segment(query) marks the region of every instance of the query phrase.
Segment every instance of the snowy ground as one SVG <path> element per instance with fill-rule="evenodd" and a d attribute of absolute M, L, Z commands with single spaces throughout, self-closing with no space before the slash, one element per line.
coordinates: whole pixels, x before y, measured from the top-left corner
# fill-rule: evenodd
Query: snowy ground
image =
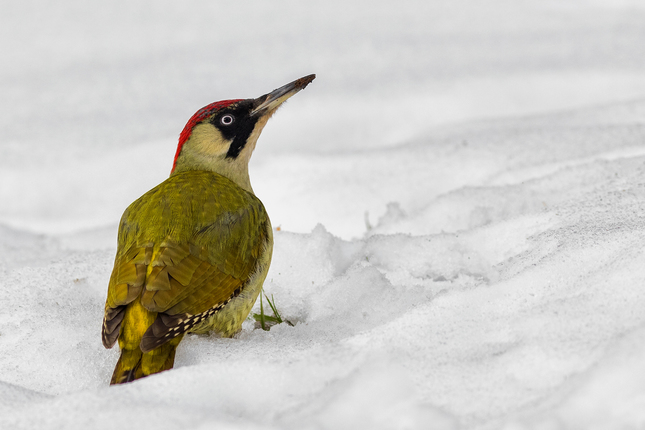
<path fill-rule="evenodd" d="M 0 28 L 3 63 L 0 69 L 0 285 L 0 428 L 274 429 L 645 429 L 645 9 L 640 1 L 489 1 L 406 0 L 398 3 L 326 0 L 307 2 L 111 2 L 99 5 L 74 0 L 61 4 L 32 1 L 3 5 Z M 294 327 L 279 325 L 264 333 L 249 321 L 237 339 L 188 336 L 179 349 L 174 370 L 119 387 L 107 387 L 119 351 L 102 349 L 100 328 L 106 289 L 115 250 L 116 226 L 124 207 L 168 175 L 179 131 L 195 109 L 218 99 L 256 97 L 309 72 L 319 77 L 280 111 L 266 127 L 251 165 L 252 183 L 277 228 L 273 263 L 265 288 Z"/>

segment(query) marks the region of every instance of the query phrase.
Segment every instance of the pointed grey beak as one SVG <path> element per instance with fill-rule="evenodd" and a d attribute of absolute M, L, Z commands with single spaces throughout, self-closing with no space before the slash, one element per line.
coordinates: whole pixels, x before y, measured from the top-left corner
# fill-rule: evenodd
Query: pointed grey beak
<path fill-rule="evenodd" d="M 251 116 L 261 115 L 274 110 L 289 98 L 304 88 L 316 78 L 315 73 L 296 80 L 254 100 L 254 108 L 251 112 Z"/>

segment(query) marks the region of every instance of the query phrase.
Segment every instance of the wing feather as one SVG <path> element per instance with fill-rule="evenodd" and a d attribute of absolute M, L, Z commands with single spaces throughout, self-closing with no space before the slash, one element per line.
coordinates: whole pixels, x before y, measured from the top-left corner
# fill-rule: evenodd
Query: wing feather
<path fill-rule="evenodd" d="M 141 344 L 142 350 L 149 350 L 177 336 L 220 309 L 242 291 L 254 271 L 268 239 L 267 229 L 270 225 L 262 203 L 253 195 L 243 190 L 226 178 L 210 172 L 185 172 L 173 176 L 132 204 L 123 215 L 119 233 L 119 243 L 115 265 L 109 286 L 103 332 L 104 342 L 114 344 L 124 313 L 120 309 L 139 297 L 143 306 L 151 312 L 158 312 L 157 320 L 147 329 Z M 175 196 L 198 196 L 202 199 L 167 199 L 171 192 Z"/>

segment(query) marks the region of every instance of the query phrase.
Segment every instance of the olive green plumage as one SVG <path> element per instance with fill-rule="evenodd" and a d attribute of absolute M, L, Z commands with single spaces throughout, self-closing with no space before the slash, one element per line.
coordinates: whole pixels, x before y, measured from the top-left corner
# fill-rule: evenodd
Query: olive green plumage
<path fill-rule="evenodd" d="M 103 344 L 110 348 L 118 338 L 122 354 L 113 376 L 112 383 L 120 383 L 172 368 L 176 347 L 184 333 L 214 330 L 224 336 L 231 336 L 238 331 L 256 299 L 269 266 L 272 252 L 272 233 L 269 219 L 262 203 L 252 193 L 242 189 L 232 181 L 216 173 L 204 171 L 188 171 L 175 174 L 131 204 L 123 215 L 119 229 L 117 255 L 109 284 L 103 331 Z"/>
<path fill-rule="evenodd" d="M 259 295 L 270 265 L 273 243 L 271 225 L 263 204 L 254 196 L 248 173 L 248 164 L 263 127 L 282 103 L 312 82 L 316 75 L 308 75 L 255 99 L 239 99 L 214 102 L 197 111 L 189 120 L 180 135 L 171 176 L 130 205 L 123 214 L 119 229 L 117 254 L 109 283 L 101 337 L 105 347 L 110 348 L 118 341 L 121 353 L 111 380 L 112 384 L 124 383 L 172 368 L 177 347 L 187 332 L 202 333 L 213 331 L 229 338 L 239 331 Z"/>

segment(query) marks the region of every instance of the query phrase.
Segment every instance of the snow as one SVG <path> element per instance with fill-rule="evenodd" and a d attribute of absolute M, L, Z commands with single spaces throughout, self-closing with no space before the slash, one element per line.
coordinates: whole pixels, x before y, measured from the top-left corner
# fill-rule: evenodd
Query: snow
<path fill-rule="evenodd" d="M 29 1 L 5 5 L 0 21 L 1 87 L 0 235 L 0 428 L 277 429 L 645 429 L 645 57 L 643 49 L 645 10 L 641 2 L 612 0 L 451 2 L 446 0 L 389 2 L 291 1 L 242 3 L 117 1 L 99 5 L 74 0 L 59 4 Z M 100 327 L 120 215 L 130 202 L 168 176 L 180 129 L 196 109 L 218 99 L 256 97 L 310 72 L 319 76 L 268 123 L 251 163 L 251 180 L 276 226 L 274 259 L 264 288 L 294 327 L 279 324 L 266 333 L 248 321 L 236 339 L 189 335 L 179 348 L 174 370 L 114 388 L 107 385 L 119 352 L 101 347 Z"/>

